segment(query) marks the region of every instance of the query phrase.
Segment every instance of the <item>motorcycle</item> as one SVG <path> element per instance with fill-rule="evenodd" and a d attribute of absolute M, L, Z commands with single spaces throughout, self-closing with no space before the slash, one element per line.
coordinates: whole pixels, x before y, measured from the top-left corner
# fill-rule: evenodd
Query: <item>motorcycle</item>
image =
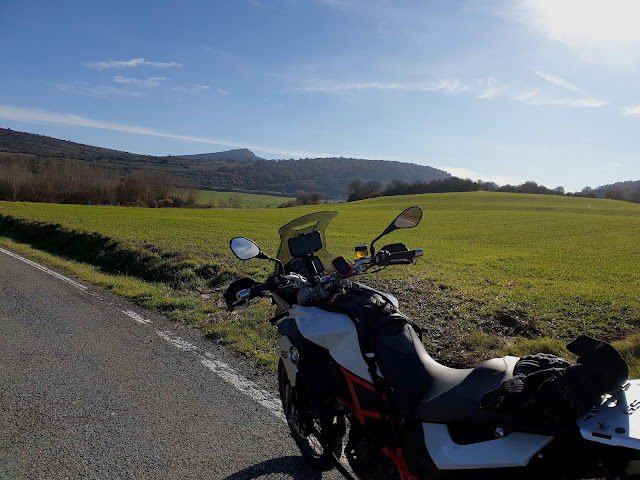
<path fill-rule="evenodd" d="M 256 258 L 275 262 L 275 271 L 262 283 L 246 277 L 231 284 L 223 296 L 230 309 L 246 308 L 252 299 L 267 293 L 276 310 L 271 322 L 278 330 L 278 388 L 290 433 L 305 460 L 318 471 L 336 468 L 348 480 L 410 480 L 459 477 L 488 478 L 640 478 L 640 380 L 629 380 L 626 364 L 612 346 L 583 336 L 572 344 L 587 361 L 592 355 L 591 370 L 600 372 L 605 384 L 585 409 L 581 391 L 564 382 L 573 368 L 548 368 L 554 376 L 538 377 L 537 390 L 560 385 L 550 403 L 536 402 L 535 394 L 527 397 L 526 408 L 504 408 L 522 377 L 515 372 L 532 362 L 510 356 L 488 360 L 472 369 L 455 369 L 440 364 L 428 354 L 422 342 L 420 329 L 400 311 L 396 297 L 354 281 L 359 276 L 392 266 L 412 264 L 424 253 L 421 249 L 410 250 L 402 243 L 388 244 L 376 252 L 375 242 L 396 230 L 414 228 L 421 222 L 422 209 L 412 206 L 401 213 L 370 245 L 357 246 L 355 262 L 327 253 L 325 231 L 338 212 L 326 211 L 304 215 L 279 228 L 280 245 L 275 259 L 265 254 L 255 242 L 241 236 L 231 239 L 230 248 L 241 261 Z M 549 421 L 548 412 L 567 412 L 560 407 L 577 396 L 582 408 L 571 418 L 561 421 Z M 599 370 L 603 357 L 618 362 L 615 375 Z M 351 472 L 340 462 L 345 456 Z"/>

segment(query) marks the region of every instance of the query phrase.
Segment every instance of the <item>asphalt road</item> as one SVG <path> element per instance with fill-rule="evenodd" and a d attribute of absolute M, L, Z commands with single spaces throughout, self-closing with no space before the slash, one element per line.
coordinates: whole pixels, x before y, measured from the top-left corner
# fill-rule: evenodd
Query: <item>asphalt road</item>
<path fill-rule="evenodd" d="M 213 479 L 236 480 L 261 479 L 315 480 L 342 478 L 336 471 L 321 475 L 307 468 L 297 452 L 280 412 L 273 383 L 255 375 L 250 367 L 186 327 L 179 327 L 160 316 L 142 310 L 102 291 L 63 279 L 0 251 L 0 479 Z"/>

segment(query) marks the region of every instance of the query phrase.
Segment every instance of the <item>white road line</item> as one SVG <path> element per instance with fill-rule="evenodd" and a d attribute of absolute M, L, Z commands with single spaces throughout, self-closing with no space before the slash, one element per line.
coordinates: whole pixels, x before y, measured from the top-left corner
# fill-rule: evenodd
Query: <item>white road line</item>
<path fill-rule="evenodd" d="M 148 319 L 146 319 L 137 313 L 133 311 L 129 310 L 122 310 L 122 314 L 123 313 L 131 318 L 137 322 L 141 324 L 147 324 L 152 323 L 152 321 Z"/>
<path fill-rule="evenodd" d="M 158 335 L 180 351 L 198 353 L 202 365 L 220 377 L 239 391 L 264 407 L 277 418 L 286 423 L 279 398 L 261 388 L 255 383 L 245 378 L 229 365 L 215 358 L 213 354 L 199 348 L 169 331 L 163 331 L 155 329 Z M 97 297 L 97 295 L 91 293 L 87 287 L 65 276 L 14 253 L 0 247 L 0 252 L 4 253 L 67 283 L 74 287 Z M 120 311 L 141 325 L 148 325 L 153 322 L 130 310 L 122 310 Z"/>
<path fill-rule="evenodd" d="M 215 356 L 209 352 L 204 351 L 187 341 L 169 331 L 162 331 L 156 330 L 157 334 L 178 349 L 187 352 L 194 352 L 200 356 L 200 360 L 203 365 L 242 393 L 246 395 L 254 401 L 264 407 L 277 418 L 286 423 L 279 398 L 261 388 L 255 383 L 245 378 L 229 365 L 215 358 Z"/>
<path fill-rule="evenodd" d="M 182 351 L 189 352 L 191 351 L 196 352 L 198 348 L 189 342 L 182 339 L 169 331 L 164 331 L 156 330 L 156 333 L 170 344 Z"/>
<path fill-rule="evenodd" d="M 201 357 L 201 363 L 210 370 L 218 375 L 233 386 L 239 391 L 248 396 L 254 401 L 264 407 L 277 418 L 286 423 L 286 419 L 283 413 L 280 399 L 262 389 L 256 384 L 240 375 L 232 368 L 219 360 Z"/>
<path fill-rule="evenodd" d="M 73 286 L 74 287 L 83 291 L 88 291 L 88 287 L 77 282 L 63 275 L 49 269 L 32 261 L 12 252 L 0 247 L 0 252 L 10 256 L 51 275 Z"/>

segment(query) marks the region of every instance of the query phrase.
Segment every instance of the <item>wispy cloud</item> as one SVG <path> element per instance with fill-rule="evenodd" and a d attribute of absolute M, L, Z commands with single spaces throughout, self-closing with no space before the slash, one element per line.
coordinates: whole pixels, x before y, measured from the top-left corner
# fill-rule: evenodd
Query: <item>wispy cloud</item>
<path fill-rule="evenodd" d="M 623 115 L 626 116 L 640 116 L 640 106 L 634 106 L 636 107 L 628 106 L 623 109 Z"/>
<path fill-rule="evenodd" d="M 127 96 L 141 96 L 141 89 L 158 88 L 162 82 L 168 79 L 164 77 L 150 77 L 143 79 L 120 76 L 113 76 L 112 81 L 119 86 L 109 85 L 93 85 L 87 82 L 63 83 L 54 84 L 54 87 L 63 92 L 87 96 L 104 97 Z"/>
<path fill-rule="evenodd" d="M 395 83 L 373 82 L 329 83 L 313 82 L 306 86 L 297 88 L 297 91 L 304 93 L 315 93 L 338 94 L 363 91 L 396 92 L 435 92 L 450 96 L 465 96 L 480 100 L 492 100 L 498 98 L 507 98 L 531 106 L 548 105 L 567 107 L 602 107 L 608 104 L 607 102 L 587 95 L 584 90 L 559 76 L 538 70 L 534 73 L 550 83 L 580 95 L 575 98 L 550 94 L 539 88 L 525 90 L 520 93 L 514 94 L 515 89 L 499 83 L 494 77 L 480 78 L 470 81 L 464 81 L 456 79 L 447 79 L 422 83 Z"/>
<path fill-rule="evenodd" d="M 488 79 L 480 79 L 470 83 L 465 83 L 457 79 L 446 79 L 423 83 L 396 83 L 374 82 L 321 83 L 317 82 L 295 89 L 300 92 L 337 93 L 342 93 L 362 91 L 388 91 L 411 92 L 439 92 L 448 95 L 454 96 L 468 94 L 480 99 L 488 99 L 493 97 L 498 93 L 505 89 L 496 85 L 495 79 L 490 78 Z"/>
<path fill-rule="evenodd" d="M 474 84 L 474 89 L 476 98 L 486 100 L 491 99 L 495 97 L 499 94 L 507 90 L 507 87 L 503 85 L 499 85 L 498 81 L 493 77 L 487 77 L 489 78 L 480 79 L 476 80 Z"/>
<path fill-rule="evenodd" d="M 140 66 L 144 66 L 162 68 L 181 67 L 182 64 L 174 62 L 157 62 L 145 61 L 144 58 L 136 58 L 126 61 L 112 61 L 90 62 L 86 63 L 87 66 L 93 68 L 100 70 L 130 68 L 135 68 Z"/>
<path fill-rule="evenodd" d="M 578 87 L 566 80 L 556 75 L 537 70 L 535 73 L 542 78 L 551 83 L 565 88 L 571 91 L 578 93 L 585 93 L 582 89 Z"/>
<path fill-rule="evenodd" d="M 523 103 L 527 105 L 536 106 L 542 106 L 547 105 L 551 106 L 572 107 L 602 107 L 607 105 L 608 103 L 604 101 L 590 97 L 574 98 L 553 97 L 543 92 L 540 89 L 537 88 L 525 91 L 513 97 L 515 101 Z"/>
<path fill-rule="evenodd" d="M 338 93 L 342 92 L 372 90 L 383 91 L 427 92 L 430 91 L 439 91 L 453 95 L 461 93 L 469 89 L 458 80 L 442 80 L 438 81 L 420 84 L 416 83 L 409 84 L 376 82 L 359 82 L 315 84 L 297 88 L 298 91 L 303 92 Z"/>
<path fill-rule="evenodd" d="M 344 92 L 368 90 L 378 90 L 382 91 L 387 90 L 401 90 L 406 91 L 411 89 L 408 86 L 394 83 L 368 82 L 357 83 L 322 84 L 309 85 L 304 87 L 299 87 L 295 90 L 302 92 L 338 93 Z"/>
<path fill-rule="evenodd" d="M 574 98 L 556 95 L 555 93 L 551 94 L 539 88 L 530 89 L 517 94 L 512 98 L 516 101 L 532 106 L 547 105 L 566 107 L 603 107 L 609 103 L 589 95 L 581 88 L 569 81 L 557 75 L 539 70 L 535 70 L 536 75 L 553 85 L 557 86 L 579 95 Z"/>
<path fill-rule="evenodd" d="M 206 91 L 210 89 L 210 87 L 205 85 L 195 85 L 193 86 L 182 86 L 174 87 L 173 90 L 176 91 L 190 93 L 198 93 Z"/>
<path fill-rule="evenodd" d="M 71 84 L 61 83 L 53 84 L 54 87 L 63 92 L 86 96 L 99 97 L 131 96 L 140 96 L 139 91 L 135 91 L 131 89 L 124 88 L 120 88 L 110 85 L 93 85 L 81 82 Z"/>
<path fill-rule="evenodd" d="M 0 119 L 26 123 L 34 123 L 99 129 L 166 138 L 198 143 L 209 144 L 233 148 L 246 148 L 258 153 L 262 152 L 282 158 L 327 157 L 350 156 L 356 158 L 372 158 L 366 155 L 351 155 L 344 153 L 338 154 L 281 149 L 269 146 L 262 146 L 219 139 L 196 137 L 169 133 L 150 128 L 138 126 L 99 121 L 76 115 L 19 107 L 0 105 Z"/>
<path fill-rule="evenodd" d="M 115 76 L 113 79 L 114 82 L 121 84 L 138 86 L 144 88 L 154 88 L 159 86 L 162 82 L 168 79 L 164 77 L 150 77 L 146 79 L 128 78 L 130 77 Z"/>
<path fill-rule="evenodd" d="M 504 88 L 501 88 L 495 87 L 493 88 L 488 88 L 483 91 L 479 92 L 476 98 L 486 100 L 494 98 L 496 96 L 504 90 Z"/>

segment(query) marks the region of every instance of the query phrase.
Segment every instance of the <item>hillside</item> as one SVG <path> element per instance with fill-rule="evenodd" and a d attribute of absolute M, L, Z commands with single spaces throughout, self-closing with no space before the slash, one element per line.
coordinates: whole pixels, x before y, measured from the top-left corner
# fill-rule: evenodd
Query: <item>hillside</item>
<path fill-rule="evenodd" d="M 640 180 L 634 181 L 619 182 L 612 184 L 599 187 L 593 191 L 598 198 L 605 198 L 630 201 L 640 203 Z"/>
<path fill-rule="evenodd" d="M 293 160 L 266 160 L 245 149 L 197 155 L 160 157 L 135 154 L 81 144 L 39 135 L 0 128 L 0 165 L 10 163 L 16 160 L 29 162 L 30 169 L 35 169 L 40 164 L 63 159 L 78 161 L 123 173 L 144 169 L 166 172 L 178 183 L 196 185 L 205 190 L 221 190 L 294 196 L 301 191 L 307 193 L 316 192 L 329 199 L 343 199 L 348 185 L 354 179 L 381 181 L 384 185 L 393 180 L 429 182 L 433 180 L 449 178 L 451 174 L 431 167 L 392 161 L 343 158 L 321 158 Z"/>

